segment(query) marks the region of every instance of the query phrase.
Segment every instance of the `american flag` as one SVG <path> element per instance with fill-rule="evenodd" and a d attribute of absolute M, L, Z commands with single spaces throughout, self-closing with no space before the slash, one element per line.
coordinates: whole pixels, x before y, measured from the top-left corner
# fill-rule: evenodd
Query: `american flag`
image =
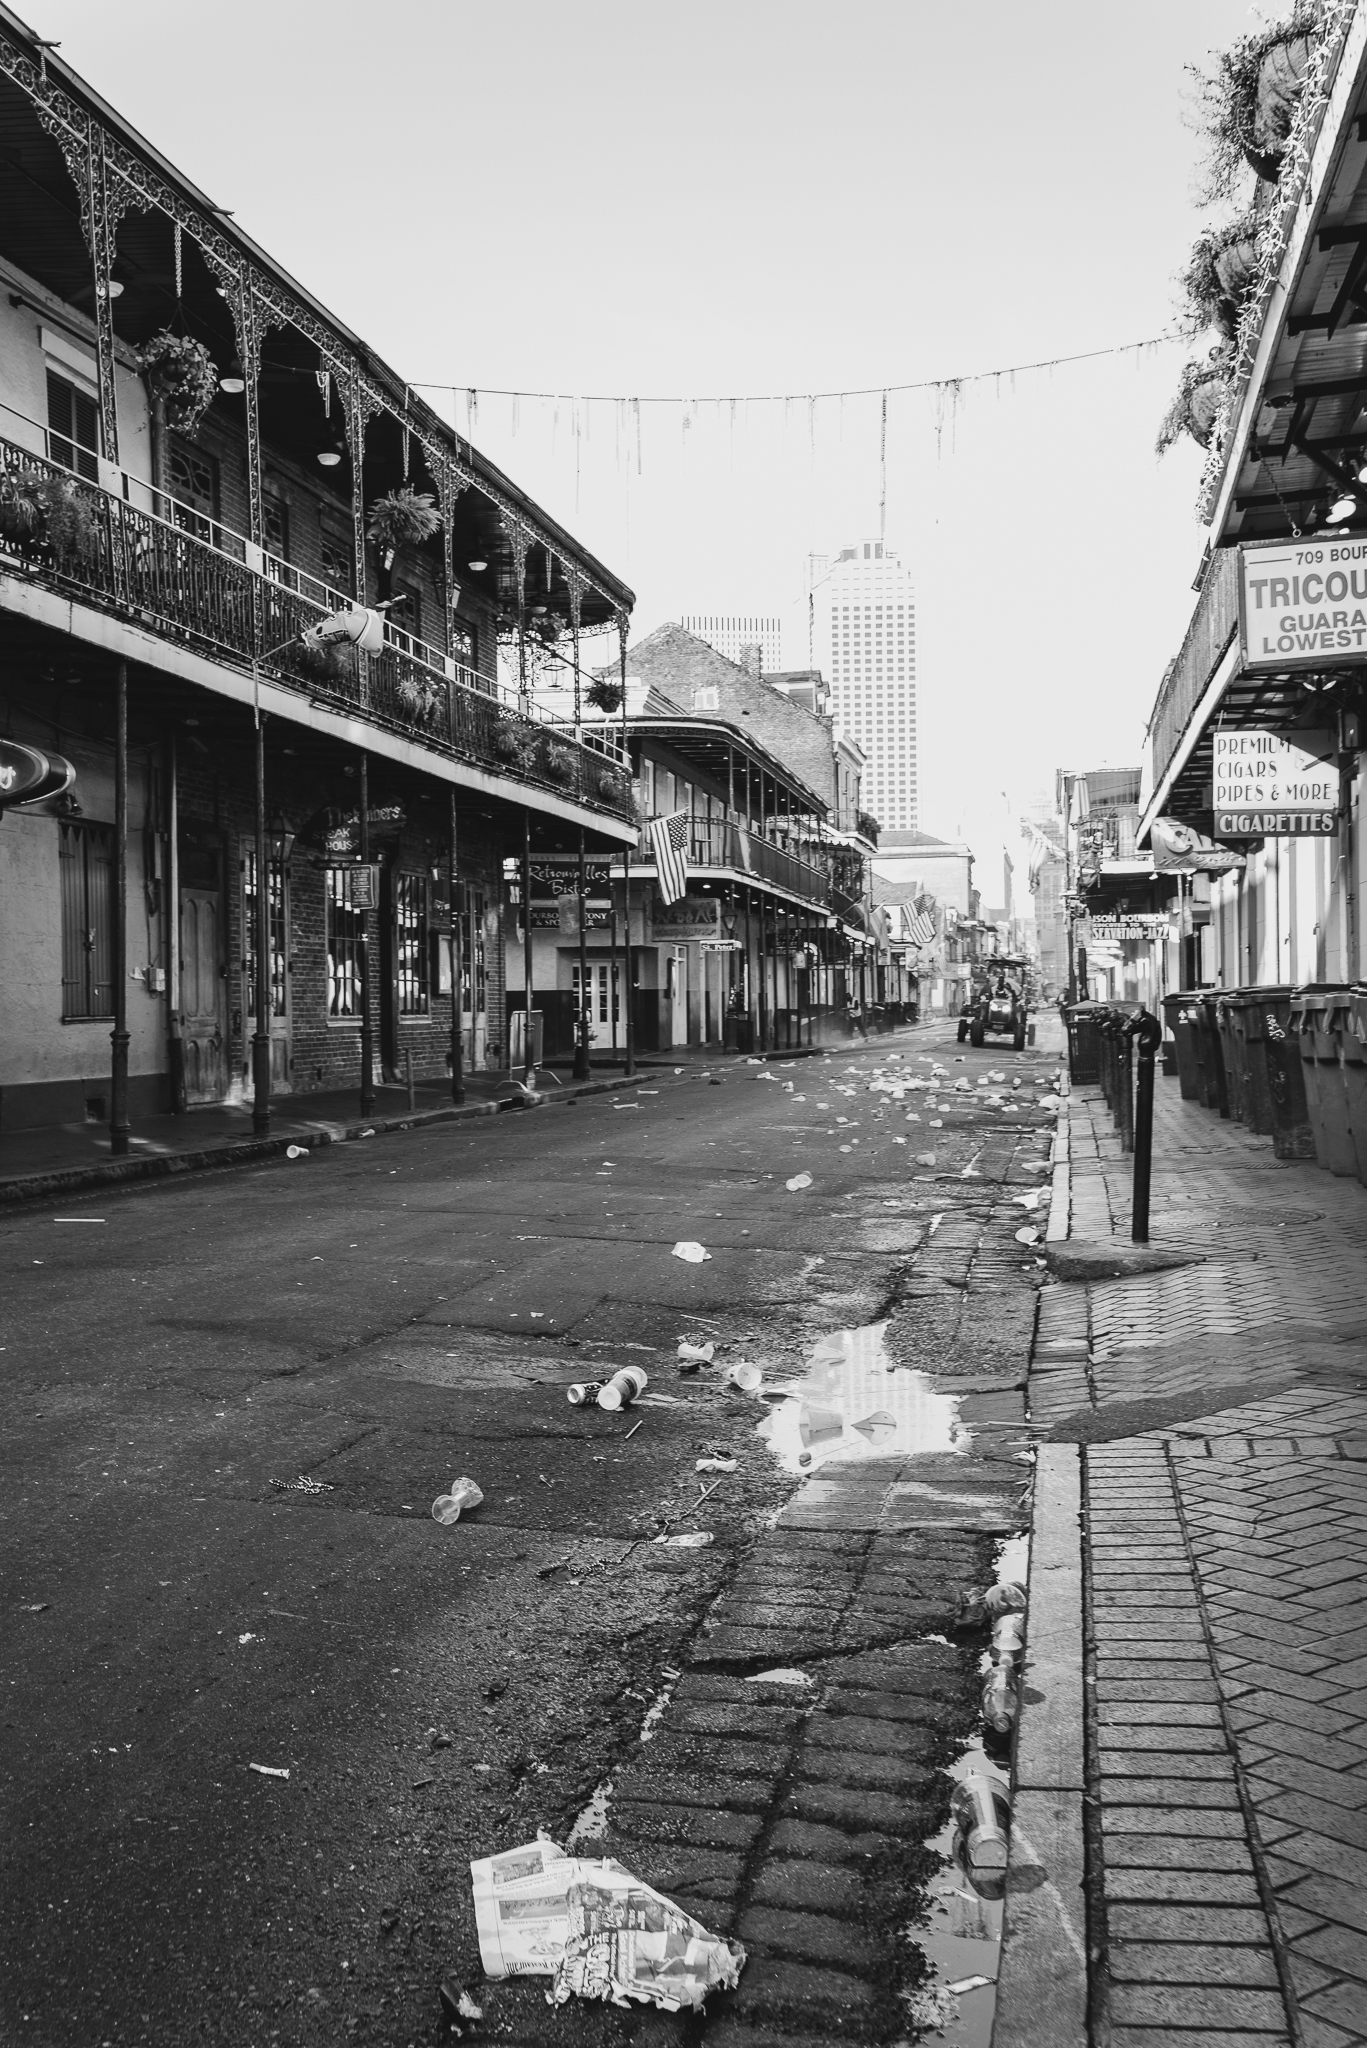
<path fill-rule="evenodd" d="M 933 943 L 935 936 L 935 927 L 933 917 L 925 911 L 916 911 L 904 904 L 903 909 L 904 930 L 908 941 L 918 947 Z"/>
<path fill-rule="evenodd" d="M 689 812 L 678 811 L 654 819 L 649 823 L 662 899 L 666 905 L 678 901 L 686 895 L 688 876 L 688 858 L 691 836 L 691 818 Z"/>

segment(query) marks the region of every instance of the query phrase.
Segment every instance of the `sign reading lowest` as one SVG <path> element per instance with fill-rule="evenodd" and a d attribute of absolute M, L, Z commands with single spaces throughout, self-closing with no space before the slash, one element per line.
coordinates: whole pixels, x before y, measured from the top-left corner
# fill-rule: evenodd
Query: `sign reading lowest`
<path fill-rule="evenodd" d="M 1367 539 L 1322 539 L 1243 546 L 1240 550 L 1239 611 L 1241 648 L 1244 669 L 1311 669 L 1367 659 Z"/>

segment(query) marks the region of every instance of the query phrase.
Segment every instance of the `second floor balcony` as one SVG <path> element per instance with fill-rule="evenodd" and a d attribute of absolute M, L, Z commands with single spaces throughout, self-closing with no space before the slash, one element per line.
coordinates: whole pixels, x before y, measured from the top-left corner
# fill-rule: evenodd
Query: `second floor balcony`
<path fill-rule="evenodd" d="M 726 871 L 742 881 L 750 879 L 796 899 L 828 909 L 834 908 L 831 879 L 827 870 L 792 853 L 734 821 L 714 817 L 692 819 L 688 860 L 690 869 Z M 635 859 L 646 864 L 654 863 L 653 845 L 648 827 L 641 832 Z"/>
<path fill-rule="evenodd" d="M 309 703 L 329 708 L 495 776 L 625 820 L 633 814 L 631 783 L 619 735 L 613 728 L 574 729 L 534 717 L 529 706 L 500 701 L 493 682 L 391 625 L 380 653 L 364 656 L 349 648 L 308 646 L 301 636 L 323 618 L 353 601 L 153 489 L 118 473 L 118 490 L 77 476 L 66 465 L 0 438 L 0 569 L 250 674 L 253 666 Z"/>

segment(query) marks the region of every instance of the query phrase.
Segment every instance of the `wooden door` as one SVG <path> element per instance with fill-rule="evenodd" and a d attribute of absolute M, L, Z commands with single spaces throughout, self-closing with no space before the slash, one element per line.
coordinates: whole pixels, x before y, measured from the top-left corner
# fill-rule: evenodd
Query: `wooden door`
<path fill-rule="evenodd" d="M 218 889 L 181 888 L 180 919 L 182 1025 L 187 1103 L 216 1103 L 225 1097 L 228 1082 L 225 1031 L 226 984 L 223 969 L 221 926 L 221 896 Z"/>

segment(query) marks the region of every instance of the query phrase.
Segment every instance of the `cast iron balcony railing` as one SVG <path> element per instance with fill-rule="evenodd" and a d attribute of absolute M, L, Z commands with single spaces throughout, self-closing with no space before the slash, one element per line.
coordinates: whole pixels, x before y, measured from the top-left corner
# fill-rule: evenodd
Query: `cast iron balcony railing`
<path fill-rule="evenodd" d="M 769 884 L 788 894 L 829 909 L 832 894 L 829 877 L 822 869 L 790 853 L 735 822 L 722 819 L 694 818 L 691 822 L 690 867 L 696 869 L 722 869 Z M 648 827 L 642 830 L 635 859 L 650 863 L 654 860 L 653 844 Z"/>
<path fill-rule="evenodd" d="M 353 601 L 228 534 L 226 529 L 144 485 L 138 492 L 163 509 L 156 512 L 74 476 L 70 470 L 0 438 L 0 563 L 172 639 L 244 666 Z M 577 740 L 571 729 L 542 722 L 498 700 L 490 681 L 391 627 L 382 653 L 362 658 L 352 649 L 289 646 L 262 664 L 262 672 L 309 699 L 496 774 L 625 819 L 633 816 L 632 789 L 616 735 L 596 732 Z M 36 520 L 27 515 L 36 482 L 49 495 Z M 241 557 L 223 542 L 241 545 Z"/>
<path fill-rule="evenodd" d="M 1154 786 L 1160 785 L 1187 728 L 1238 626 L 1238 548 L 1216 549 L 1208 565 L 1199 596 L 1182 647 L 1163 678 L 1151 718 Z"/>

